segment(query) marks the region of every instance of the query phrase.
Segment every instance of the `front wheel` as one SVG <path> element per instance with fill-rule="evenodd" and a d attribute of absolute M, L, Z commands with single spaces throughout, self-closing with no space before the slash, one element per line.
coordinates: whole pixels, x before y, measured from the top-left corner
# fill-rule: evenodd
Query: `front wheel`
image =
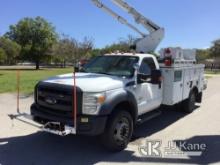
<path fill-rule="evenodd" d="M 101 137 L 102 138 L 102 142 L 105 147 L 111 151 L 116 151 L 114 152 L 121 151 L 126 148 L 131 138 L 133 131 L 133 120 L 129 112 L 122 110 L 116 110 L 115 113 L 112 114 L 109 119 L 105 131 Z"/>

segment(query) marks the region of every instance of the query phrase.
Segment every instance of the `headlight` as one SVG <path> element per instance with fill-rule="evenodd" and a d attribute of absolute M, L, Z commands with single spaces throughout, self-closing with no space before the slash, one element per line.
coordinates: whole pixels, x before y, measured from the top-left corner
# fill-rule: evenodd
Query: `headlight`
<path fill-rule="evenodd" d="M 82 110 L 83 114 L 94 115 L 98 114 L 99 110 L 101 106 L 104 102 L 106 98 L 104 91 L 103 93 L 83 93 L 83 105 Z"/>

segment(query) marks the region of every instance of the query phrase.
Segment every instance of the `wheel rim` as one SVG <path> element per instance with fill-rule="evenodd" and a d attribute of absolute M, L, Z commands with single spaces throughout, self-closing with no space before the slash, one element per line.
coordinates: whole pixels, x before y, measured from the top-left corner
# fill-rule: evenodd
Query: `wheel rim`
<path fill-rule="evenodd" d="M 129 120 L 126 118 L 124 117 L 119 120 L 118 121 L 115 127 L 114 132 L 114 138 L 117 143 L 121 143 L 125 141 L 127 141 L 127 140 L 129 137 L 130 128 L 129 124 Z"/>

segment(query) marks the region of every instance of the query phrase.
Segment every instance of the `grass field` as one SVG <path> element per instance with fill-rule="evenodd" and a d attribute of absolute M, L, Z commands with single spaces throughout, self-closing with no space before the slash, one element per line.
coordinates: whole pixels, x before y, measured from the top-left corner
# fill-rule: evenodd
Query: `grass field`
<path fill-rule="evenodd" d="M 50 69 L 32 70 L 33 69 L 27 70 L 20 70 L 20 89 L 21 93 L 28 94 L 29 94 L 33 93 L 35 84 L 40 80 L 45 79 L 45 78 L 61 74 L 68 73 L 72 72 L 74 70 L 71 68 L 64 68 L 60 69 Z M 16 92 L 16 70 L 0 70 L 0 93 L 11 92 Z"/>
<path fill-rule="evenodd" d="M 209 70 L 207 70 L 206 69 L 205 74 L 220 74 L 220 70 L 213 71 Z"/>

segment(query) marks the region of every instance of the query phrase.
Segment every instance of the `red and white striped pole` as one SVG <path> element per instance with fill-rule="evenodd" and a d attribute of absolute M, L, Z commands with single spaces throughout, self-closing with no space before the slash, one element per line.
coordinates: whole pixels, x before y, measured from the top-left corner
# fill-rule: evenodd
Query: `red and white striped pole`
<path fill-rule="evenodd" d="M 17 113 L 20 113 L 19 104 L 20 88 L 20 70 L 17 70 L 16 76 L 17 78 Z"/>

